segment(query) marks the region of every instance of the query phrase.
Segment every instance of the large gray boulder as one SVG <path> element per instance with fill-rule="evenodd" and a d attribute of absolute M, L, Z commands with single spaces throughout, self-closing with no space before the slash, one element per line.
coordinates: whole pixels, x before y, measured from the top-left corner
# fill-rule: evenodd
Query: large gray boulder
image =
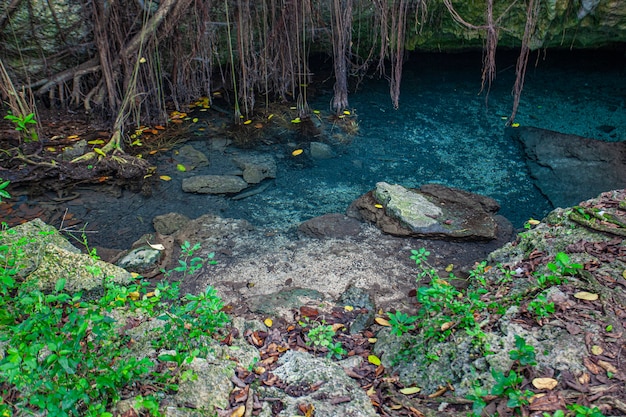
<path fill-rule="evenodd" d="M 396 236 L 405 236 L 436 239 L 477 241 L 496 239 L 498 232 L 498 222 L 504 220 L 495 215 L 500 207 L 495 200 L 465 191 L 434 184 L 427 184 L 418 189 L 410 189 L 397 185 L 378 182 L 375 189 L 358 198 L 348 210 L 348 215 L 373 223 L 384 232 Z"/>
<path fill-rule="evenodd" d="M 555 207 L 567 207 L 595 196 L 602 192 L 626 187 L 626 142 L 608 142 L 531 127 L 509 128 L 507 134 L 521 143 L 527 158 L 527 164 L 536 185 Z"/>
<path fill-rule="evenodd" d="M 232 175 L 200 175 L 183 179 L 182 184 L 182 188 L 184 192 L 198 193 L 203 194 L 232 194 L 237 193 L 248 187 L 248 183 L 245 180 L 238 176 Z"/>

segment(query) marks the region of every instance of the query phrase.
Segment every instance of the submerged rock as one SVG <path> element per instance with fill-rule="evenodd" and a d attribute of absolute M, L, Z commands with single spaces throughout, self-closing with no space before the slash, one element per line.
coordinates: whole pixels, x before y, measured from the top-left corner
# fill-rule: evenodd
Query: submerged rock
<path fill-rule="evenodd" d="M 196 149 L 191 145 L 187 144 L 187 145 L 182 146 L 179 150 L 178 156 L 180 157 L 187 171 L 190 171 L 196 168 L 208 166 L 209 162 L 208 157 L 202 152 Z"/>
<path fill-rule="evenodd" d="M 277 168 L 276 161 L 271 156 L 265 155 L 245 154 L 247 155 L 240 155 L 234 158 L 233 161 L 239 168 L 243 170 L 243 180 L 249 184 L 257 184 L 268 178 L 276 178 Z"/>
<path fill-rule="evenodd" d="M 331 147 L 327 144 L 320 142 L 310 142 L 310 154 L 313 159 L 330 159 L 336 156 Z"/>
<path fill-rule="evenodd" d="M 537 186 L 555 207 L 567 207 L 595 196 L 602 192 L 626 187 L 626 142 L 608 142 L 531 127 L 509 128 L 507 134 L 522 143 L 527 159 L 527 164 Z"/>
<path fill-rule="evenodd" d="M 372 222 L 384 232 L 396 236 L 406 236 L 436 239 L 463 240 L 475 241 L 496 239 L 498 232 L 498 220 L 495 215 L 499 208 L 498 203 L 493 199 L 461 190 L 434 184 L 425 185 L 418 189 L 408 189 L 402 186 L 379 182 L 375 189 L 357 199 L 348 210 L 348 215 Z"/>
<path fill-rule="evenodd" d="M 184 192 L 188 192 L 204 194 L 232 194 L 240 192 L 248 186 L 248 184 L 245 180 L 238 176 L 232 175 L 200 175 L 183 179 L 182 184 L 182 188 Z"/>
<path fill-rule="evenodd" d="M 337 213 L 331 213 L 316 217 L 302 223 L 298 228 L 298 232 L 306 236 L 319 239 L 330 238 L 340 238 L 354 236 L 358 235 L 361 230 L 361 226 L 360 222 L 353 218 Z"/>

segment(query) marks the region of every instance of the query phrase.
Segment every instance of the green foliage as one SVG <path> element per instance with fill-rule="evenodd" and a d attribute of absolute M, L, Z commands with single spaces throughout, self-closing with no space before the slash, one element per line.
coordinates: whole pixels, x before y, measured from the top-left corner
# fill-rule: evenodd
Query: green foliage
<path fill-rule="evenodd" d="M 572 276 L 576 274 L 578 270 L 580 270 L 583 268 L 583 264 L 571 263 L 568 255 L 562 252 L 558 252 L 555 257 L 555 261 L 547 264 L 548 269 L 549 269 L 553 272 L 558 273 L 563 276 Z"/>
<path fill-rule="evenodd" d="M 4 116 L 4 119 L 11 121 L 15 124 L 15 130 L 22 133 L 22 137 L 26 142 L 33 141 L 38 141 L 38 136 L 36 131 L 33 125 L 37 124 L 34 113 L 30 113 L 26 115 L 20 115 L 18 116 L 14 115 L 9 111 L 8 114 Z"/>
<path fill-rule="evenodd" d="M 202 248 L 198 242 L 193 246 L 186 240 L 181 246 L 181 253 L 178 261 L 179 265 L 170 271 L 163 271 L 166 277 L 170 277 L 175 272 L 181 273 L 183 277 L 190 275 L 202 268 L 206 264 L 213 265 L 218 263 L 213 259 L 216 253 L 212 252 L 207 255 L 206 260 L 200 257 L 193 255 Z"/>
<path fill-rule="evenodd" d="M 575 417 L 605 417 L 603 413 L 596 407 L 590 408 L 589 407 L 577 404 L 573 404 L 566 407 L 575 413 Z"/>
<path fill-rule="evenodd" d="M 397 311 L 394 313 L 387 313 L 389 318 L 389 322 L 391 326 L 391 332 L 393 335 L 400 336 L 405 333 L 416 328 L 413 324 L 418 318 L 417 316 L 410 316 L 404 313 Z"/>
<path fill-rule="evenodd" d="M 145 317 L 164 317 L 167 322 L 163 328 L 155 330 L 155 340 L 168 343 L 176 348 L 180 355 L 176 360 L 179 365 L 198 354 L 204 337 L 209 337 L 227 322 L 227 317 L 221 310 L 221 301 L 212 287 L 198 296 L 188 295 L 179 300 L 177 284 L 161 283 L 150 291 L 149 284 L 144 281 L 123 287 L 106 280 L 103 296 L 96 301 L 84 300 L 81 293 L 71 294 L 65 291 L 66 277 L 59 277 L 53 291 L 47 293 L 26 284 L 17 277 L 18 267 L 26 255 L 23 249 L 28 240 L 22 239 L 10 245 L 0 245 L 0 339 L 7 347 L 0 363 L 0 384 L 16 394 L 16 401 L 9 406 L 0 402 L 0 412 L 4 415 L 45 412 L 46 416 L 91 416 L 112 415 L 106 411 L 120 399 L 120 395 L 139 381 L 145 381 L 158 390 L 165 392 L 176 388 L 175 379 L 183 377 L 166 370 L 166 374 L 155 373 L 156 362 L 146 357 L 136 357 L 132 351 L 133 341 L 123 325 L 115 319 L 114 309 L 133 311 Z M 138 402 L 150 415 L 159 415 L 157 397 L 141 397 Z M 13 234 L 13 230 L 3 230 L 1 234 Z"/>
<path fill-rule="evenodd" d="M 0 201 L 2 201 L 2 199 L 7 199 L 11 198 L 11 196 L 6 190 L 7 187 L 10 183 L 10 181 L 3 181 L 2 177 L 1 179 L 0 177 Z"/>
<path fill-rule="evenodd" d="M 529 303 L 527 308 L 529 312 L 533 314 L 538 319 L 544 318 L 549 316 L 555 312 L 555 306 L 553 302 L 548 302 L 545 294 L 541 293 L 534 300 Z"/>
<path fill-rule="evenodd" d="M 309 346 L 313 346 L 316 351 L 319 348 L 327 350 L 327 358 L 334 358 L 341 359 L 347 353 L 340 342 L 334 342 L 333 339 L 335 332 L 331 325 L 322 324 L 315 325 L 308 331 L 306 344 Z"/>
<path fill-rule="evenodd" d="M 518 335 L 515 335 L 515 343 L 516 349 L 510 351 L 509 354 L 510 359 L 514 361 L 518 361 L 521 366 L 533 366 L 537 364 L 536 359 L 534 346 L 526 344 L 526 340 Z"/>

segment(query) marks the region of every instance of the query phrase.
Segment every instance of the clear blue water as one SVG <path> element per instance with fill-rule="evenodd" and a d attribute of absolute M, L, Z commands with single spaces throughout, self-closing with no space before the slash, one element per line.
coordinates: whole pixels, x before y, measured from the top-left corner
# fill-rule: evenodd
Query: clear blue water
<path fill-rule="evenodd" d="M 89 199 L 69 208 L 94 229 L 100 230 L 98 239 L 106 246 L 125 248 L 143 233 L 152 232 L 151 220 L 154 216 L 174 211 L 194 218 L 206 213 L 213 213 L 225 217 L 243 218 L 260 227 L 291 234 L 302 221 L 327 213 L 344 212 L 352 201 L 382 181 L 414 187 L 433 182 L 460 188 L 494 198 L 501 204 L 501 213 L 519 229 L 528 218 L 541 218 L 553 208 L 534 185 L 528 173 L 521 148 L 504 136 L 505 118 L 510 114 L 512 103 L 511 89 L 514 81 L 514 54 L 501 53 L 497 77 L 490 91 L 488 104 L 480 90 L 481 54 L 413 56 L 405 65 L 399 110 L 392 109 L 387 80 L 374 78 L 363 79 L 358 91 L 349 96 L 351 110 L 358 115 L 359 133 L 348 143 L 335 146 L 336 158 L 325 160 L 297 159 L 290 156 L 294 144 L 282 142 L 255 150 L 269 153 L 278 160 L 278 174 L 274 183 L 263 193 L 238 201 L 226 197 L 189 194 L 180 191 L 183 176 L 216 173 L 216 165 L 189 173 L 178 173 L 172 163 L 159 166 L 159 173 L 172 175 L 172 181 L 161 183 L 150 199 L 124 191 L 124 198 Z M 623 65 L 615 56 L 603 54 L 581 60 L 581 54 L 550 53 L 536 63 L 532 55 L 516 123 L 605 140 L 626 140 L 626 84 Z M 320 94 L 310 103 L 313 108 L 327 111 L 331 98 L 330 94 Z M 206 149 L 206 138 L 190 143 L 200 150 Z M 602 129 L 602 125 L 615 127 L 609 134 Z M 230 148 L 227 153 L 248 152 Z"/>

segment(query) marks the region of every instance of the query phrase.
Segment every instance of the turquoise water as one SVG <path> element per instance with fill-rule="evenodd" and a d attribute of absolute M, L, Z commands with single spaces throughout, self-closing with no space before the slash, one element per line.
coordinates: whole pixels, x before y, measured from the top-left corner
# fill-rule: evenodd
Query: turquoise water
<path fill-rule="evenodd" d="M 172 181 L 159 183 L 150 198 L 124 191 L 122 198 L 103 194 L 84 194 L 82 199 L 67 204 L 72 213 L 99 233 L 89 240 L 96 244 L 112 247 L 126 248 L 143 233 L 153 232 L 151 221 L 154 216 L 170 212 L 178 212 L 194 218 L 207 213 L 247 220 L 256 226 L 284 233 L 293 233 L 298 224 L 313 217 L 332 212 L 344 212 L 352 201 L 382 181 L 414 187 L 433 182 L 460 188 L 494 198 L 501 204 L 501 212 L 519 229 L 528 218 L 542 218 L 553 208 L 534 185 L 529 175 L 521 149 L 504 135 L 505 119 L 511 112 L 515 56 L 501 52 L 497 77 L 486 103 L 484 93 L 480 95 L 481 54 L 455 55 L 415 55 L 405 64 L 399 110 L 393 110 L 386 79 L 364 78 L 357 91 L 350 96 L 350 110 L 358 115 L 359 133 L 347 143 L 333 144 L 335 159 L 313 160 L 306 153 L 297 158 L 291 157 L 291 151 L 302 144 L 297 137 L 287 137 L 251 151 L 271 154 L 278 162 L 278 176 L 264 192 L 241 200 L 234 200 L 229 197 L 188 194 L 181 191 L 181 181 L 184 176 L 219 172 L 218 158 L 207 149 L 208 137 L 200 137 L 187 143 L 209 154 L 212 165 L 203 170 L 181 173 L 175 170 L 175 154 L 164 155 L 158 173 L 171 175 Z M 626 86 L 623 70 L 613 56 L 604 54 L 585 60 L 578 54 L 551 52 L 535 66 L 532 56 L 516 122 L 522 124 L 605 140 L 624 140 L 626 136 Z M 318 94 L 311 102 L 312 107 L 327 112 L 331 98 L 332 85 L 320 85 Z M 250 151 L 228 147 L 225 156 Z"/>

